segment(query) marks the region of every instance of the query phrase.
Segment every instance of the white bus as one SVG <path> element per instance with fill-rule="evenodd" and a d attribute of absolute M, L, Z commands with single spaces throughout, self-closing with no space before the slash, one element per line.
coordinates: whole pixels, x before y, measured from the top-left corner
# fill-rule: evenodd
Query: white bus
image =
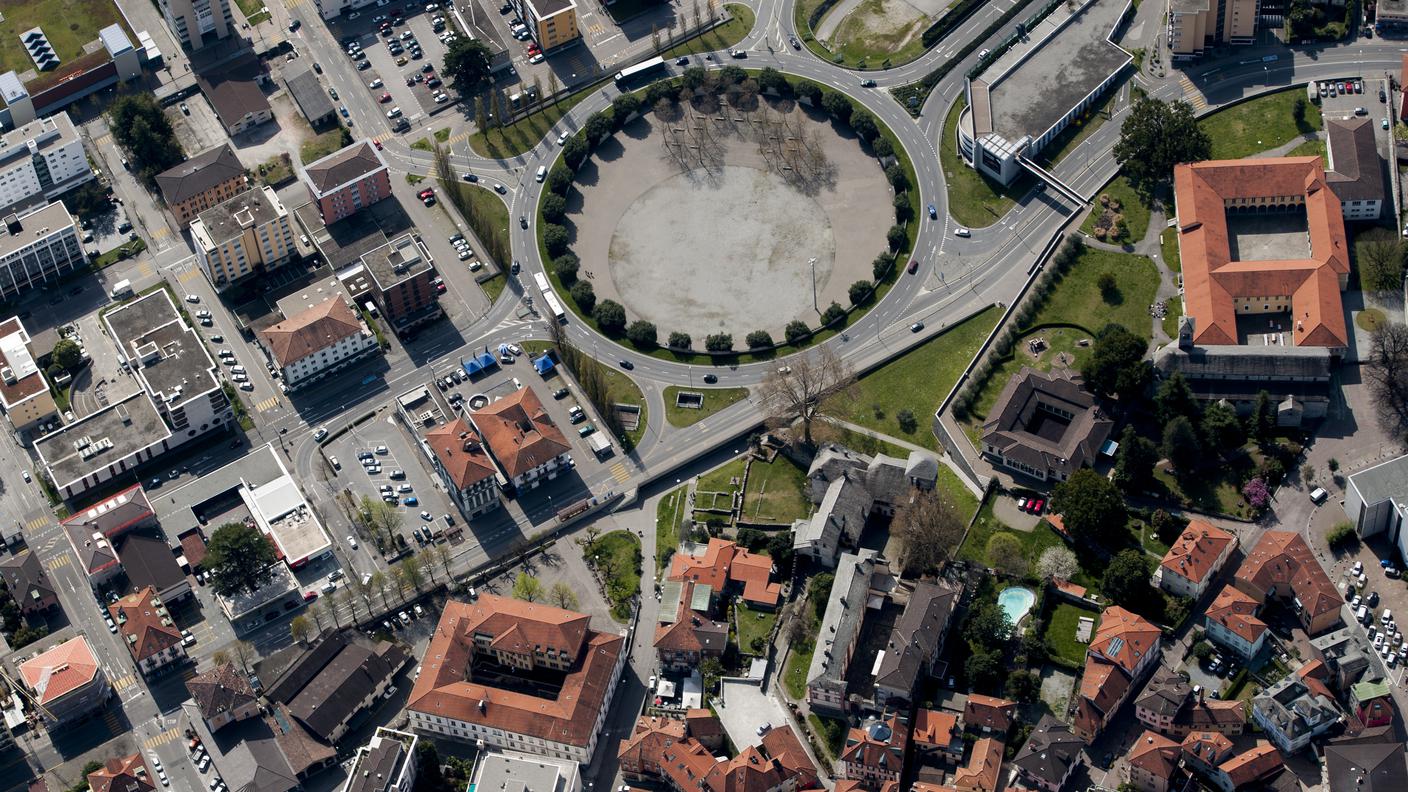
<path fill-rule="evenodd" d="M 549 294 L 552 290 L 546 277 L 542 272 L 534 273 L 534 281 L 541 293 L 545 296 Z"/>
<path fill-rule="evenodd" d="M 566 320 L 566 315 L 562 305 L 557 296 L 550 291 L 544 293 L 544 301 L 553 315 L 556 321 L 563 324 Z"/>
<path fill-rule="evenodd" d="M 657 71 L 663 71 L 666 63 L 662 57 L 657 56 L 622 70 L 615 75 L 615 82 L 618 88 L 624 90 L 637 81 L 642 81 Z"/>

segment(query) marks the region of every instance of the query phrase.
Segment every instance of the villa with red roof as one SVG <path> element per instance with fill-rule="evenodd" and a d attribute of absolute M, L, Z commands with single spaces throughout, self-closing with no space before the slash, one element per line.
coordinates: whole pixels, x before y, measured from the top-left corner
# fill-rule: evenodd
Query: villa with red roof
<path fill-rule="evenodd" d="M 428 449 L 434 468 L 467 521 L 501 506 L 494 463 L 486 451 L 482 439 L 476 430 L 462 418 L 457 418 L 427 431 L 423 437 L 423 442 Z"/>
<path fill-rule="evenodd" d="M 667 788 L 692 792 L 775 792 L 819 788 L 818 772 L 792 728 L 787 725 L 775 726 L 762 735 L 762 746 L 748 746 L 732 759 L 714 756 L 684 721 L 661 717 L 640 717 L 631 735 L 619 741 L 618 755 L 621 771 L 626 779 L 638 782 L 663 782 Z"/>
<path fill-rule="evenodd" d="M 101 767 L 87 776 L 88 784 L 91 792 L 154 792 L 156 785 L 141 753 L 119 758 L 111 758 Z"/>
<path fill-rule="evenodd" d="M 77 636 L 20 664 L 19 673 L 41 709 L 41 715 L 51 726 L 76 720 L 103 705 L 111 692 L 111 687 L 84 636 Z"/>
<path fill-rule="evenodd" d="M 872 718 L 860 726 L 850 729 L 840 756 L 844 778 L 858 781 L 868 789 L 877 789 L 888 781 L 899 781 L 904 768 L 904 759 L 909 730 L 907 725 L 895 714 L 885 719 Z M 998 760 L 1002 756 L 999 747 Z"/>
<path fill-rule="evenodd" d="M 1145 674 L 1157 665 L 1161 633 L 1158 627 L 1145 619 L 1121 607 L 1114 606 L 1104 610 L 1098 630 L 1088 647 L 1086 662 L 1080 683 L 1073 732 L 1089 743 L 1097 737 Z"/>
<path fill-rule="evenodd" d="M 1207 637 L 1215 643 L 1245 660 L 1251 659 L 1263 648 L 1269 628 L 1259 617 L 1260 602 L 1256 600 L 1234 585 L 1225 585 L 1205 611 L 1204 620 Z"/>
<path fill-rule="evenodd" d="M 145 676 L 187 659 L 180 631 L 153 586 L 148 587 L 125 596 L 108 606 L 108 610 L 114 621 L 140 672 Z"/>
<path fill-rule="evenodd" d="M 750 606 L 772 609 L 778 606 L 781 595 L 781 584 L 768 581 L 772 573 L 772 562 L 769 557 L 749 552 L 732 541 L 715 537 L 698 553 L 679 552 L 673 555 L 668 581 L 689 581 L 710 586 L 715 593 L 721 592 L 731 584 L 741 587 L 741 597 Z"/>
<path fill-rule="evenodd" d="M 1297 615 L 1307 633 L 1316 636 L 1340 624 L 1340 614 L 1343 598 L 1316 558 L 1310 547 L 1300 533 L 1292 531 L 1267 531 L 1242 562 L 1234 578 L 1235 586 L 1253 599 L 1264 603 L 1269 597 L 1283 600 Z"/>
<path fill-rule="evenodd" d="M 1156 732 L 1146 730 L 1134 743 L 1127 754 L 1126 779 L 1139 792 L 1168 792 L 1176 777 L 1180 775 L 1178 768 L 1182 753 L 1181 745 Z"/>
<path fill-rule="evenodd" d="M 1201 519 L 1193 519 L 1166 553 L 1155 573 L 1155 584 L 1174 595 L 1197 599 L 1201 596 L 1238 544 L 1236 536 Z"/>

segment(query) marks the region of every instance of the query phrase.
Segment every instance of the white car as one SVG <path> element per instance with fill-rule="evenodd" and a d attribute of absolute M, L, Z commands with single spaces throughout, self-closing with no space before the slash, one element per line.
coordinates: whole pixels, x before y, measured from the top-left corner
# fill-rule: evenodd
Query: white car
<path fill-rule="evenodd" d="M 434 95 L 434 101 L 438 104 L 442 104 L 448 101 L 448 95 L 443 92 Z"/>
<path fill-rule="evenodd" d="M 962 237 L 964 238 L 971 237 L 971 231 L 964 227 L 956 227 L 953 232 L 956 237 Z"/>
<path fill-rule="evenodd" d="M 320 442 L 328 436 L 329 432 L 325 427 L 320 427 L 315 433 L 314 437 L 315 441 Z"/>
<path fill-rule="evenodd" d="M 399 106 L 395 106 L 387 111 L 386 115 L 388 119 L 393 119 L 401 116 L 402 112 Z"/>
<path fill-rule="evenodd" d="M 184 299 L 189 303 L 195 304 L 200 302 L 200 297 L 195 294 L 187 294 Z"/>
<path fill-rule="evenodd" d="M 463 261 L 467 260 L 472 257 L 472 253 L 467 249 L 461 249 L 458 254 L 458 260 Z"/>
<path fill-rule="evenodd" d="M 348 535 L 346 538 L 347 542 L 352 549 L 356 550 L 359 546 L 356 539 L 353 535 Z"/>
<path fill-rule="evenodd" d="M 384 83 L 380 78 L 377 78 L 368 83 L 368 89 L 375 89 L 383 87 Z"/>
<path fill-rule="evenodd" d="M 523 353 L 522 349 L 518 346 L 514 344 L 508 344 L 507 349 L 515 356 L 521 356 Z"/>
<path fill-rule="evenodd" d="M 254 385 L 246 379 L 246 380 L 239 383 L 239 389 L 246 391 L 254 391 Z"/>
<path fill-rule="evenodd" d="M 103 620 L 111 633 L 116 633 L 118 630 L 116 625 L 111 616 L 105 615 Z"/>
<path fill-rule="evenodd" d="M 529 57 L 529 64 L 537 64 L 542 62 L 545 60 L 545 56 L 540 52 L 539 52 Z"/>
<path fill-rule="evenodd" d="M 560 146 L 565 145 L 565 142 L 569 139 L 570 135 L 570 131 L 564 131 L 558 136 L 557 140 L 557 144 Z"/>

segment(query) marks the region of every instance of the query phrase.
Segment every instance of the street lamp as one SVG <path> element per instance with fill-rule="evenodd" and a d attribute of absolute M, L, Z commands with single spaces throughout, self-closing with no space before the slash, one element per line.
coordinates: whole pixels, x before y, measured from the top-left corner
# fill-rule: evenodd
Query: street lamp
<path fill-rule="evenodd" d="M 820 315 L 817 293 L 815 275 L 815 266 L 817 262 L 817 257 L 812 257 L 809 261 L 814 302 L 814 310 Z"/>

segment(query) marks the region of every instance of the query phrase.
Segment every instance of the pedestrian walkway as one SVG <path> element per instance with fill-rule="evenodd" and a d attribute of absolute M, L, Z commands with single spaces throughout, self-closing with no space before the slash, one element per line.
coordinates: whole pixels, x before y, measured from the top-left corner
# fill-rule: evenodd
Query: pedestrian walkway
<path fill-rule="evenodd" d="M 1207 109 L 1209 105 L 1204 95 L 1186 74 L 1181 74 L 1178 81 L 1183 91 L 1184 97 L 1192 106 L 1195 114 Z"/>
<path fill-rule="evenodd" d="M 144 744 L 146 748 L 153 749 L 180 739 L 182 732 L 178 729 L 169 729 L 145 740 Z"/>

